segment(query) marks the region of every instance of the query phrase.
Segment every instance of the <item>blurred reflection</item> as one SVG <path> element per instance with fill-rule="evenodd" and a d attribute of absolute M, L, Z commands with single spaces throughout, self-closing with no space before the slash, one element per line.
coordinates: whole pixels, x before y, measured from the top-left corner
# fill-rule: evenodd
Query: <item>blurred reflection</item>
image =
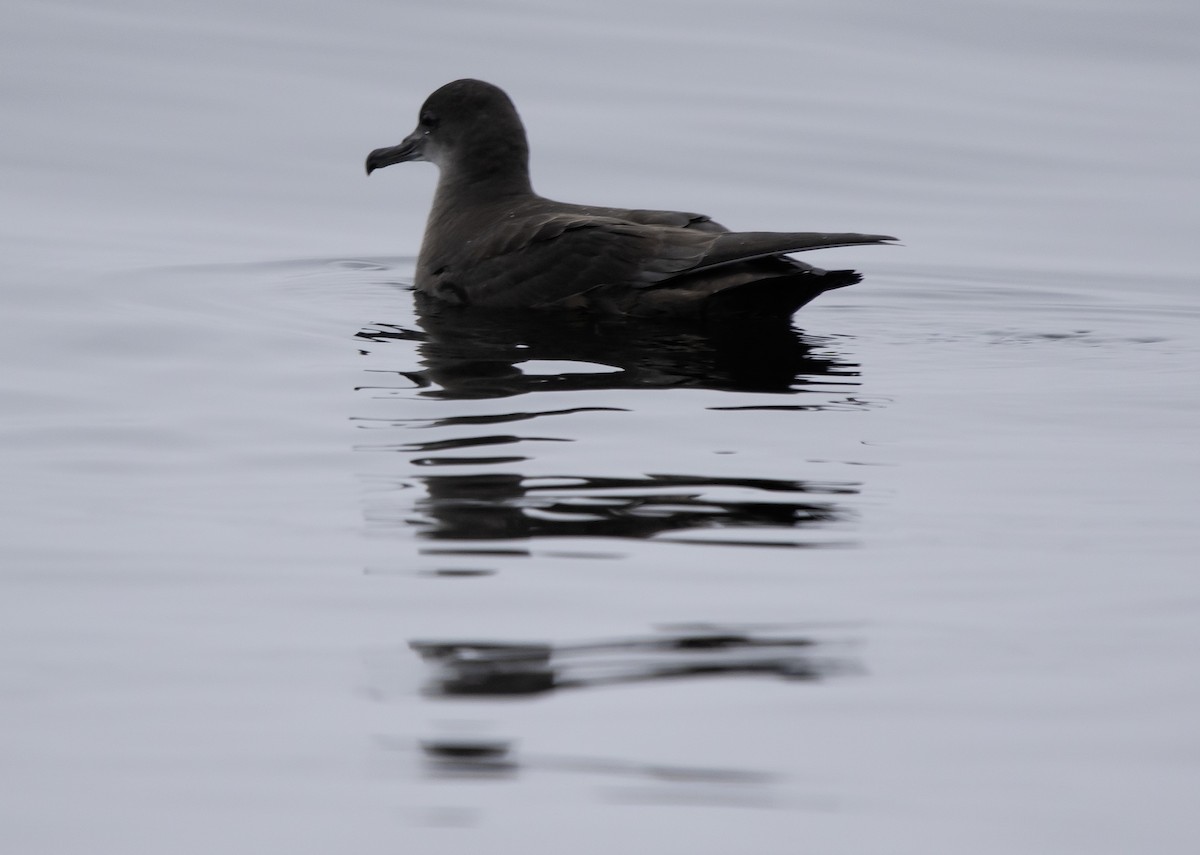
<path fill-rule="evenodd" d="M 410 642 L 410 646 L 435 668 L 435 676 L 426 689 L 429 694 L 443 696 L 484 695 L 530 695 L 570 688 L 585 688 L 690 677 L 759 674 L 799 680 L 814 680 L 847 670 L 847 663 L 815 652 L 818 643 L 810 638 L 714 628 L 707 631 L 571 644 L 513 643 L 477 641 Z"/>
<path fill-rule="evenodd" d="M 416 747 L 425 761 L 425 772 L 432 777 L 509 778 L 522 769 L 617 777 L 675 785 L 720 785 L 742 788 L 769 785 L 779 780 L 779 776 L 758 770 L 678 764 L 658 764 L 584 755 L 536 754 L 520 754 L 514 740 L 467 737 L 441 737 L 421 740 Z M 709 800 L 735 804 L 746 800 L 746 792 L 708 789 L 698 794 Z M 380 738 L 376 741 L 381 747 L 396 751 L 412 751 L 412 744 L 407 740 Z"/>
<path fill-rule="evenodd" d="M 458 469 L 455 473 L 405 477 L 396 486 L 424 488 L 424 497 L 390 506 L 378 502 L 369 515 L 372 528 L 413 529 L 427 539 L 469 541 L 572 537 L 644 539 L 666 534 L 682 542 L 686 532 L 720 529 L 760 530 L 741 540 L 705 538 L 703 542 L 742 545 L 818 546 L 830 544 L 793 538 L 768 543 L 761 539 L 761 530 L 812 530 L 849 517 L 843 498 L 859 493 L 858 483 L 681 474 L 649 474 L 596 470 L 603 462 L 587 452 L 595 421 L 571 418 L 580 414 L 629 412 L 599 390 L 682 388 L 806 394 L 797 404 L 764 404 L 762 400 L 715 396 L 712 409 L 857 409 L 869 404 L 845 393 L 858 383 L 858 368 L 830 351 L 828 342 L 810 338 L 783 323 L 712 327 L 669 325 L 568 314 L 474 312 L 415 297 L 417 324 L 410 326 L 379 324 L 358 334 L 361 340 L 399 345 L 394 351 L 416 370 L 380 371 L 407 378 L 420 396 L 462 401 L 492 399 L 543 391 L 577 393 L 544 410 L 528 404 L 509 410 L 454 411 L 432 418 L 415 418 L 412 387 L 370 387 L 371 393 L 386 389 L 400 407 L 399 418 L 384 414 L 357 420 L 360 428 L 385 441 L 359 445 L 361 450 L 407 454 L 412 465 L 427 470 Z M 570 467 L 565 474 L 526 475 L 511 471 L 555 446 L 554 458 Z M 667 430 L 685 434 L 689 426 L 680 422 Z M 578 444 L 579 452 L 561 448 L 562 443 Z M 755 435 L 754 424 L 746 422 L 746 436 Z M 509 472 L 487 471 L 503 465 Z"/>
<path fill-rule="evenodd" d="M 686 530 L 741 528 L 802 529 L 827 524 L 848 516 L 832 497 L 858 494 L 856 484 L 655 474 L 638 477 L 528 477 L 515 474 L 481 473 L 466 475 L 429 476 L 417 479 L 427 489 L 427 496 L 416 501 L 417 519 L 406 514 L 390 523 L 421 526 L 421 536 L 440 539 L 479 540 L 584 536 L 589 537 L 645 538 Z M 374 522 L 388 524 L 386 517 Z M 705 543 L 722 542 L 706 538 Z"/>
<path fill-rule="evenodd" d="M 357 335 L 373 343 L 394 340 L 417 342 L 423 370 L 401 373 L 423 390 L 421 395 L 459 399 L 503 397 L 538 391 L 681 387 L 766 392 L 789 392 L 835 380 L 837 385 L 856 385 L 857 367 L 815 349 L 828 344 L 805 336 L 784 323 L 733 324 L 720 327 L 669 325 L 626 319 L 607 319 L 571 314 L 473 312 L 416 296 L 419 330 L 381 323 Z M 520 367 L 532 361 L 565 361 L 588 367 L 584 370 L 531 373 Z"/>
<path fill-rule="evenodd" d="M 644 562 L 654 585 L 648 540 L 723 546 L 732 561 L 749 556 L 742 547 L 843 547 L 827 531 L 850 518 L 859 483 L 806 478 L 801 450 L 763 468 L 761 456 L 742 470 L 733 459 L 664 454 L 665 445 L 693 430 L 696 409 L 639 411 L 641 403 L 664 397 L 616 394 L 625 390 L 686 388 L 715 393 L 685 396 L 709 410 L 857 410 L 871 404 L 854 395 L 859 367 L 839 357 L 831 343 L 778 324 L 706 328 L 566 315 L 479 313 L 424 301 L 416 294 L 417 318 L 413 323 L 377 324 L 357 334 L 372 362 L 371 411 L 354 420 L 367 440 L 356 448 L 380 455 L 366 514 L 371 529 L 425 539 L 421 556 L 443 556 L 432 569 L 400 565 L 395 572 L 461 579 L 487 577 L 513 558 L 556 555 Z M 687 624 L 638 637 L 570 643 L 463 637 L 409 642 L 431 671 L 424 693 L 437 698 L 535 698 L 562 691 L 747 675 L 804 684 L 857 669 L 808 635 L 759 625 Z M 612 781 L 610 798 L 626 802 L 759 807 L 775 805 L 772 776 L 753 770 L 658 764 L 601 757 L 517 752 L 514 740 L 469 733 L 403 742 L 431 777 L 508 781 L 528 769 L 574 773 Z M 736 426 L 719 453 L 748 451 L 768 431 L 794 431 L 796 419 L 747 412 L 718 418 Z M 427 825 L 471 825 L 478 817 L 460 809 L 419 817 Z M 631 445 L 624 455 L 610 455 L 614 424 Z M 757 680 L 729 681 L 729 691 L 747 691 Z M 513 401 L 508 398 L 538 392 L 567 393 Z M 612 564 L 593 564 L 603 574 Z M 690 549 L 698 563 L 704 551 Z"/>
<path fill-rule="evenodd" d="M 443 781 L 467 779 L 490 782 L 512 780 L 525 771 L 584 777 L 610 800 L 638 804 L 683 804 L 722 807 L 750 807 L 767 808 L 780 806 L 782 775 L 755 769 L 711 766 L 685 762 L 655 763 L 600 755 L 522 750 L 515 739 L 478 736 L 470 733 L 414 740 L 406 737 L 378 736 L 374 742 L 391 758 L 410 761 L 396 768 L 399 774 L 409 774 L 414 753 L 426 777 Z M 421 825 L 466 827 L 480 823 L 479 811 L 467 806 L 442 806 L 413 810 L 413 819 Z M 462 720 L 444 724 L 462 731 Z"/>

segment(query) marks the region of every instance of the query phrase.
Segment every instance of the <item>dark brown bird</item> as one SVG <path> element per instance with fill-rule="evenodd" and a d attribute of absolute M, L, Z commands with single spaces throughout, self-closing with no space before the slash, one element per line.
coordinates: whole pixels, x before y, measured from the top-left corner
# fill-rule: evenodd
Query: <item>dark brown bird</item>
<path fill-rule="evenodd" d="M 398 145 L 372 151 L 366 161 L 366 173 L 398 162 L 423 160 L 437 164 L 440 176 L 418 259 L 415 282 L 418 291 L 457 305 L 502 309 L 578 308 L 601 313 L 647 317 L 685 317 L 715 320 L 732 316 L 786 317 L 823 292 L 861 281 L 856 271 L 825 271 L 791 258 L 786 254 L 816 248 L 886 243 L 894 237 L 850 233 L 731 232 L 702 214 L 585 206 L 548 200 L 534 193 L 529 179 L 529 151 L 524 127 L 510 98 L 498 86 L 466 78 L 438 88 L 423 104 L 416 129 Z"/>

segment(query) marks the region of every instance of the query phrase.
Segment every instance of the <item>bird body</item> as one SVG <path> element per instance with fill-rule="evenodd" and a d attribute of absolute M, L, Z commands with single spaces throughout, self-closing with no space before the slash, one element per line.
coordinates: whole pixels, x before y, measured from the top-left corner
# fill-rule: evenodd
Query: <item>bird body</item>
<path fill-rule="evenodd" d="M 607 314 L 704 318 L 716 315 L 787 316 L 822 292 L 860 281 L 855 271 L 824 271 L 788 257 L 787 253 L 825 247 L 885 243 L 892 237 L 851 233 L 731 232 L 704 215 L 681 212 L 594 207 L 553 201 L 537 195 L 530 184 L 526 133 L 513 104 L 501 89 L 481 81 L 460 79 L 435 91 L 422 106 L 418 128 L 397 146 L 374 150 L 367 159 L 367 171 L 407 160 L 428 160 L 440 166 L 439 180 L 417 263 L 415 288 L 431 296 L 458 305 L 497 309 L 580 309 Z"/>

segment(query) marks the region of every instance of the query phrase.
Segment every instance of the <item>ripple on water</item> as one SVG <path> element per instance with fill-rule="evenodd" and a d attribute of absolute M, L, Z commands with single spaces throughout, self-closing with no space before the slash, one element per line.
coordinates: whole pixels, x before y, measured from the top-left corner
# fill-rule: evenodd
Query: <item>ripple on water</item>
<path fill-rule="evenodd" d="M 402 378 L 401 385 L 359 385 L 372 413 L 355 415 L 355 425 L 381 439 L 357 445 L 359 451 L 398 453 L 412 466 L 450 470 L 443 474 L 398 474 L 387 488 L 387 478 L 375 478 L 368 523 L 370 531 L 462 542 L 579 538 L 629 540 L 656 538 L 737 546 L 828 546 L 830 539 L 810 535 L 855 518 L 850 503 L 860 492 L 859 480 L 692 473 L 653 474 L 657 443 L 694 432 L 689 415 L 660 411 L 656 399 L 627 394 L 687 390 L 705 392 L 704 409 L 740 415 L 742 438 L 712 453 L 730 455 L 754 448 L 755 419 L 863 410 L 882 405 L 879 399 L 854 394 L 860 370 L 827 341 L 781 325 L 715 329 L 644 323 L 623 323 L 573 316 L 475 314 L 419 302 L 412 320 L 372 324 L 359 333 L 373 375 Z M 595 451 L 613 436 L 607 414 L 621 414 L 642 472 Z M 464 410 L 463 404 L 534 395 L 552 395 L 557 406 Z M 507 434 L 486 429 L 492 425 L 552 419 L 561 431 Z M 520 447 L 516 454 L 462 455 L 467 450 L 506 447 Z M 772 403 L 763 394 L 804 400 Z M 735 539 L 719 533 L 737 529 L 744 533 Z M 752 396 L 738 402 L 726 393 Z"/>

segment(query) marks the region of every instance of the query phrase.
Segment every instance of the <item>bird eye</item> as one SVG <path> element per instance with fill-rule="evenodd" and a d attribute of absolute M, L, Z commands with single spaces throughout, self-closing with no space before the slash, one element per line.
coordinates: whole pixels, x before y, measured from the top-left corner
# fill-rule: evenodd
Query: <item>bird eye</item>
<path fill-rule="evenodd" d="M 438 122 L 437 117 L 431 113 L 425 112 L 420 117 L 420 123 L 425 127 L 430 130 L 436 129 Z"/>

